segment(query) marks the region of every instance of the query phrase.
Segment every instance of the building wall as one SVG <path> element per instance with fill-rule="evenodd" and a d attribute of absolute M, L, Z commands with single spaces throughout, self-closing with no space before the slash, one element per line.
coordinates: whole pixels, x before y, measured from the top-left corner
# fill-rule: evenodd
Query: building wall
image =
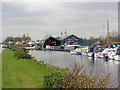
<path fill-rule="evenodd" d="M 84 40 L 83 39 L 82 45 L 84 46 L 88 46 L 90 44 Z"/>
<path fill-rule="evenodd" d="M 55 46 L 60 46 L 61 45 L 61 41 L 55 39 L 51 37 L 49 38 L 46 40 L 45 39 L 44 47 L 46 47 L 46 45 Z"/>
<path fill-rule="evenodd" d="M 82 45 L 82 39 L 77 37 L 73 35 L 72 35 L 68 37 L 63 40 L 61 40 L 61 45 L 65 45 L 64 44 L 68 42 L 66 41 L 77 42 L 81 45 Z"/>

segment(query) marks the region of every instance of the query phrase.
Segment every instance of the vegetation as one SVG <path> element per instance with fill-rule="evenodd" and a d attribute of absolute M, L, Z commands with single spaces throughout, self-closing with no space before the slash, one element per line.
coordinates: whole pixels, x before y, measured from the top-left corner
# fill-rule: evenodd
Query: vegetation
<path fill-rule="evenodd" d="M 6 87 L 10 88 L 14 87 L 19 88 L 43 88 L 41 87 L 50 88 L 106 88 L 107 85 L 109 81 L 110 73 L 106 74 L 101 74 L 101 75 L 96 73 L 96 75 L 92 75 L 92 71 L 90 74 L 86 74 L 86 71 L 83 66 L 78 66 L 76 63 L 72 70 L 67 69 L 61 69 L 61 71 L 58 67 L 50 65 L 45 64 L 43 61 L 36 61 L 31 55 L 27 54 L 27 53 L 26 49 L 21 46 L 17 45 L 14 45 L 10 46 L 2 52 L 3 66 L 3 75 L 2 73 L 3 79 L 3 83 L 2 81 L 3 88 L 7 88 Z M 8 49 L 9 48 L 11 49 Z"/>
<path fill-rule="evenodd" d="M 59 72 L 52 72 L 45 76 L 43 77 L 45 78 L 44 81 L 44 86 L 47 88 L 106 88 L 107 85 L 109 80 L 110 74 L 111 73 L 109 73 L 105 75 L 106 74 L 102 75 L 104 74 L 101 75 L 96 73 L 96 75 L 92 75 L 92 71 L 88 76 L 86 73 L 84 68 L 82 67 L 84 66 L 78 66 L 76 63 L 74 67 L 72 70 L 67 69 L 62 72 L 63 73 Z"/>
<path fill-rule="evenodd" d="M 59 86 L 61 82 L 62 83 L 60 79 L 61 76 L 63 76 L 63 73 L 59 71 L 55 71 L 51 72 L 48 74 L 44 76 L 44 86 L 47 88 L 55 88 L 57 84 L 58 87 L 56 88 L 59 88 L 62 86 Z M 59 77 L 59 78 L 58 79 L 58 77 Z"/>
<path fill-rule="evenodd" d="M 4 49 L 2 53 L 2 60 L 3 58 L 2 66 L 3 70 L 2 77 L 2 84 L 3 88 L 43 88 L 41 87 L 48 88 L 105 88 L 108 83 L 110 75 L 110 73 L 109 73 L 105 75 L 95 74 L 97 75 L 92 75 L 92 71 L 91 74 L 87 75 L 83 66 L 78 66 L 76 63 L 75 66 L 72 70 L 66 69 L 68 68 L 62 69 L 60 70 L 58 67 L 50 65 L 44 63 L 44 61 L 37 61 L 34 59 L 17 59 L 14 54 L 15 51 L 11 51 L 13 50 L 6 48 L 8 49 Z"/>
<path fill-rule="evenodd" d="M 44 76 L 50 72 L 57 70 L 60 70 L 57 67 L 45 64 L 43 61 L 39 61 L 27 59 L 17 59 L 14 54 L 14 53 L 15 52 L 10 49 L 7 48 L 3 50 L 2 55 L 2 88 L 44 88 L 43 84 L 44 78 Z"/>
<path fill-rule="evenodd" d="M 3 42 L 4 44 L 10 41 L 17 42 L 15 41 L 19 41 L 19 42 L 28 40 L 29 42 L 31 39 L 31 38 L 27 33 L 27 37 L 24 33 L 22 37 L 7 37 Z"/>
<path fill-rule="evenodd" d="M 2 54 L 0 54 L 0 89 L 2 90 Z"/>
<path fill-rule="evenodd" d="M 57 38 L 56 36 L 56 39 L 60 39 L 59 35 Z"/>
<path fill-rule="evenodd" d="M 89 39 L 85 38 L 83 39 L 86 41 L 90 43 L 96 43 L 98 41 L 101 43 L 106 43 L 107 41 L 107 37 L 100 36 L 96 38 L 91 36 Z M 120 42 L 119 38 L 118 37 L 118 32 L 113 31 L 115 32 L 110 32 L 109 39 L 110 42 Z"/>
<path fill-rule="evenodd" d="M 11 50 L 15 51 L 15 55 L 17 58 L 18 59 L 32 59 L 32 56 L 28 54 L 25 48 L 20 46 L 21 45 L 11 45 L 13 46 L 9 45 L 8 48 L 13 49 Z"/>

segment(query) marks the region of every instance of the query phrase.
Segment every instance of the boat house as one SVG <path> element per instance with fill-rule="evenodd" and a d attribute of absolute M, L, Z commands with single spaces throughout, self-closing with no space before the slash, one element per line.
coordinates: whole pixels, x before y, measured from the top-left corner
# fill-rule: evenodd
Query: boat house
<path fill-rule="evenodd" d="M 61 45 L 74 45 L 72 44 L 76 43 L 80 45 L 82 45 L 83 40 L 80 38 L 72 34 L 73 35 L 66 35 L 66 36 L 61 38 L 60 41 L 61 39 Z"/>
<path fill-rule="evenodd" d="M 82 43 L 83 46 L 89 46 L 90 45 L 87 41 L 83 40 Z"/>
<path fill-rule="evenodd" d="M 60 46 L 61 45 L 61 41 L 51 36 L 47 36 L 41 40 L 41 42 L 44 49 L 46 46 L 46 45 L 55 46 Z"/>

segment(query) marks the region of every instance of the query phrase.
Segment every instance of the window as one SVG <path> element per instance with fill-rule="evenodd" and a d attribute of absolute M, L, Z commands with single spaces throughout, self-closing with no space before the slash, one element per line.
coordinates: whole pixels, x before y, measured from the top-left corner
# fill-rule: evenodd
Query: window
<path fill-rule="evenodd" d="M 77 39 L 73 39 L 77 41 L 79 39 L 75 38 Z"/>

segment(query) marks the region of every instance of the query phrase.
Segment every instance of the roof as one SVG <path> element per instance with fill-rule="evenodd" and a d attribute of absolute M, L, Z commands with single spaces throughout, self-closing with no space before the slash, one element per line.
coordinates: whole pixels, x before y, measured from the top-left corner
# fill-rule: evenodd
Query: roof
<path fill-rule="evenodd" d="M 72 34 L 71 35 L 67 35 L 63 37 L 62 37 L 58 40 L 63 40 L 70 36 L 74 35 L 72 36 L 74 36 L 76 35 Z M 78 38 L 79 38 L 80 37 L 78 37 Z M 77 37 L 77 36 L 76 36 L 76 37 Z"/>
<path fill-rule="evenodd" d="M 49 35 L 47 36 L 46 36 L 41 40 L 43 41 L 47 40 L 49 38 L 53 36 Z"/>
<path fill-rule="evenodd" d="M 50 35 L 51 36 L 46 36 L 41 40 L 44 41 L 50 38 L 54 38 L 56 40 L 60 40 L 55 38 L 56 37 L 53 37 Z"/>

